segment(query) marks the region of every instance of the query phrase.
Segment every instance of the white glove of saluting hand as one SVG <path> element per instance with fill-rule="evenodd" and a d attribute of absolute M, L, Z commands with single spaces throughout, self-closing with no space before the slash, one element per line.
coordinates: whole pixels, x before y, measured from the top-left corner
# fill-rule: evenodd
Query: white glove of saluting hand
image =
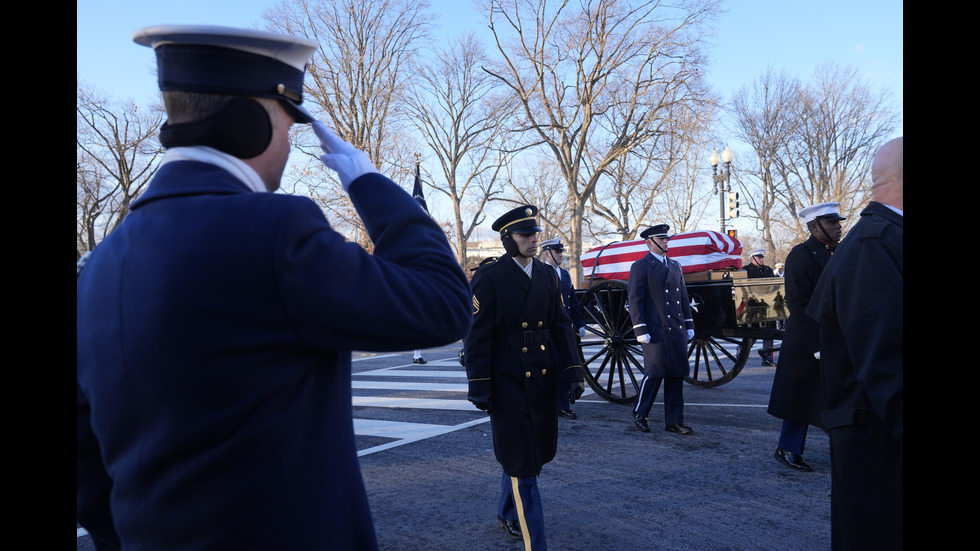
<path fill-rule="evenodd" d="M 320 156 L 321 161 L 328 167 L 337 172 L 344 190 L 349 191 L 350 183 L 366 173 L 380 173 L 370 160 L 367 154 L 342 139 L 329 129 L 320 121 L 315 121 L 312 126 L 316 135 L 325 154 Z"/>

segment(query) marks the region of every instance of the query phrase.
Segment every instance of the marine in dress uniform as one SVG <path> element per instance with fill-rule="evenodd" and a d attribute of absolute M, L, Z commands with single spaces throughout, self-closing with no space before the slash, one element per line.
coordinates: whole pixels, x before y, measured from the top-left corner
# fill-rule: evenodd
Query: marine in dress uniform
<path fill-rule="evenodd" d="M 288 157 L 288 131 L 291 123 L 313 121 L 301 104 L 305 64 L 318 45 L 313 41 L 254 30 L 191 26 L 163 26 L 137 31 L 135 41 L 156 50 L 159 83 L 167 98 L 168 120 L 160 135 L 168 150 L 158 171 L 123 223 L 96 247 L 77 276 L 76 510 L 78 523 L 90 533 L 98 549 L 308 549 L 375 550 L 377 542 L 356 453 L 352 421 L 351 350 L 397 351 L 417 346 L 440 346 L 463 337 L 471 324 L 469 287 L 440 227 L 397 185 L 377 172 L 365 155 L 316 122 L 313 127 L 324 151 L 323 164 L 336 171 L 376 246 L 373 256 L 332 229 L 320 209 L 310 198 L 274 193 Z M 199 119 L 182 120 L 181 104 L 215 111 Z"/>
<path fill-rule="evenodd" d="M 746 268 L 746 274 L 748 278 L 754 278 L 775 277 L 773 269 L 764 264 L 765 250 L 760 248 L 749 252 L 750 262 Z M 773 339 L 764 339 L 762 348 L 759 353 L 763 360 L 763 365 L 770 366 L 774 366 L 773 359 Z M 769 322 L 763 325 L 771 327 L 773 323 Z"/>
<path fill-rule="evenodd" d="M 820 325 L 820 378 L 825 392 L 826 408 L 821 417 L 830 437 L 832 474 L 831 517 L 832 548 L 836 550 L 903 550 L 904 426 L 903 193 L 903 137 L 887 142 L 876 154 L 872 166 L 874 200 L 861 212 L 860 219 L 841 243 L 818 282 L 806 314 Z"/>
<path fill-rule="evenodd" d="M 819 327 L 804 314 L 817 282 L 841 237 L 841 221 L 845 219 L 838 213 L 839 203 L 827 202 L 808 206 L 798 213 L 807 225 L 810 235 L 806 241 L 795 246 L 787 256 L 784 280 L 789 313 L 772 386 L 768 411 L 772 415 L 783 420 L 780 437 L 775 453 L 778 461 L 797 470 L 808 472 L 813 469 L 803 458 L 808 425 L 823 427 L 820 417 L 824 404 L 819 382 L 819 362 L 813 355 L 819 347 Z"/>
<path fill-rule="evenodd" d="M 536 480 L 543 466 L 555 457 L 558 432 L 557 399 L 559 380 L 574 381 L 576 399 L 584 389 L 584 381 L 569 318 L 562 303 L 560 286 L 554 270 L 533 257 L 537 248 L 536 234 L 541 231 L 536 222 L 537 208 L 523 205 L 508 212 L 495 221 L 491 228 L 499 232 L 507 254 L 477 270 L 472 280 L 473 327 L 465 342 L 465 363 L 468 379 L 468 399 L 490 415 L 495 455 L 503 470 L 497 520 L 512 538 L 522 539 L 525 550 L 546 550 L 543 513 Z"/>
<path fill-rule="evenodd" d="M 643 432 L 650 432 L 647 417 L 660 387 L 664 385 L 665 427 L 668 432 L 686 435 L 692 434 L 693 430 L 683 422 L 683 384 L 690 371 L 687 355 L 687 342 L 694 337 L 694 326 L 681 264 L 667 257 L 669 225 L 660 223 L 645 230 L 639 235 L 645 239 L 650 252 L 631 266 L 628 284 L 629 309 L 634 331 L 643 351 L 643 377 L 633 413 L 634 423 Z"/>
<path fill-rule="evenodd" d="M 572 323 L 578 339 L 584 338 L 586 331 L 586 323 L 581 310 L 569 272 L 562 267 L 564 246 L 559 237 L 541 243 L 542 255 L 543 262 L 555 269 L 560 280 L 562 292 L 562 299 L 566 310 Z M 571 409 L 570 390 L 569 380 L 559 385 L 558 392 L 558 412 L 561 417 L 573 419 L 577 418 L 577 414 Z"/>

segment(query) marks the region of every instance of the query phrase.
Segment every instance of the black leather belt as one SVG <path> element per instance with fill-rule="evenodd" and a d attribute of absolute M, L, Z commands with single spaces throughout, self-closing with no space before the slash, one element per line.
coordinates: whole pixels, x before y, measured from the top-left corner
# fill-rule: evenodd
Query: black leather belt
<path fill-rule="evenodd" d="M 500 341 L 508 344 L 525 345 L 540 342 L 551 341 L 551 330 L 526 330 L 524 331 L 519 331 L 505 332 L 500 334 Z"/>

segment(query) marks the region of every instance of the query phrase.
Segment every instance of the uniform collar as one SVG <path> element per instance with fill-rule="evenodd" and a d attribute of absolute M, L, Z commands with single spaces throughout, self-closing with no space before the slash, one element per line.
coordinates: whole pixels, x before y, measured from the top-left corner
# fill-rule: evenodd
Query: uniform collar
<path fill-rule="evenodd" d="M 252 168 L 236 157 L 207 146 L 187 146 L 185 147 L 177 147 L 168 149 L 161 162 L 161 167 L 169 162 L 182 161 L 196 161 L 210 164 L 220 167 L 231 174 L 247 186 L 251 191 L 260 192 L 268 192 L 260 177 Z"/>

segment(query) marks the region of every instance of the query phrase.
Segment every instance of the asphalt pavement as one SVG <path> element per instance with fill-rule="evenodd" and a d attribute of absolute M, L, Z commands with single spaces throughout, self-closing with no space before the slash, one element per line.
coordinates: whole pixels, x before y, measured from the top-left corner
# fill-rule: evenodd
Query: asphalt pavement
<path fill-rule="evenodd" d="M 538 482 L 544 510 L 549 549 L 561 551 L 639 551 L 643 550 L 702 551 L 774 549 L 815 550 L 830 549 L 830 480 L 829 439 L 821 430 L 810 428 L 805 456 L 815 472 L 796 472 L 773 459 L 781 422 L 765 413 L 775 367 L 763 367 L 755 354 L 735 380 L 716 388 L 685 387 L 685 422 L 696 431 L 689 437 L 663 431 L 662 402 L 658 399 L 649 417 L 652 432 L 643 434 L 633 425 L 630 406 L 608 403 L 591 393 L 574 405 L 578 420 L 561 419 L 557 458 L 544 467 Z M 360 458 L 380 545 L 385 550 L 446 550 L 481 551 L 521 549 L 520 543 L 509 539 L 495 521 L 501 471 L 493 456 L 489 424 L 485 423 Z"/>
<path fill-rule="evenodd" d="M 538 482 L 545 515 L 548 546 L 553 551 L 701 551 L 783 549 L 806 551 L 830 549 L 830 478 L 829 439 L 820 429 L 810 428 L 805 456 L 815 470 L 810 473 L 797 472 L 776 462 L 773 456 L 781 422 L 765 413 L 775 367 L 764 367 L 754 352 L 744 370 L 731 382 L 711 389 L 684 385 L 685 422 L 696 431 L 690 437 L 664 432 L 660 396 L 650 415 L 651 433 L 641 433 L 632 423 L 630 406 L 609 403 L 589 391 L 574 406 L 578 419 L 561 419 L 557 457 L 544 467 Z M 490 427 L 485 415 L 465 404 L 465 374 L 455 359 L 459 344 L 424 351 L 428 365 L 412 365 L 410 352 L 382 355 L 355 355 L 355 423 L 360 460 L 380 546 L 382 550 L 516 551 L 522 547 L 495 524 L 501 472 L 493 454 Z M 77 537 L 77 550 L 93 549 L 82 530 Z M 450 405 L 441 409 L 419 404 L 424 401 Z"/>

